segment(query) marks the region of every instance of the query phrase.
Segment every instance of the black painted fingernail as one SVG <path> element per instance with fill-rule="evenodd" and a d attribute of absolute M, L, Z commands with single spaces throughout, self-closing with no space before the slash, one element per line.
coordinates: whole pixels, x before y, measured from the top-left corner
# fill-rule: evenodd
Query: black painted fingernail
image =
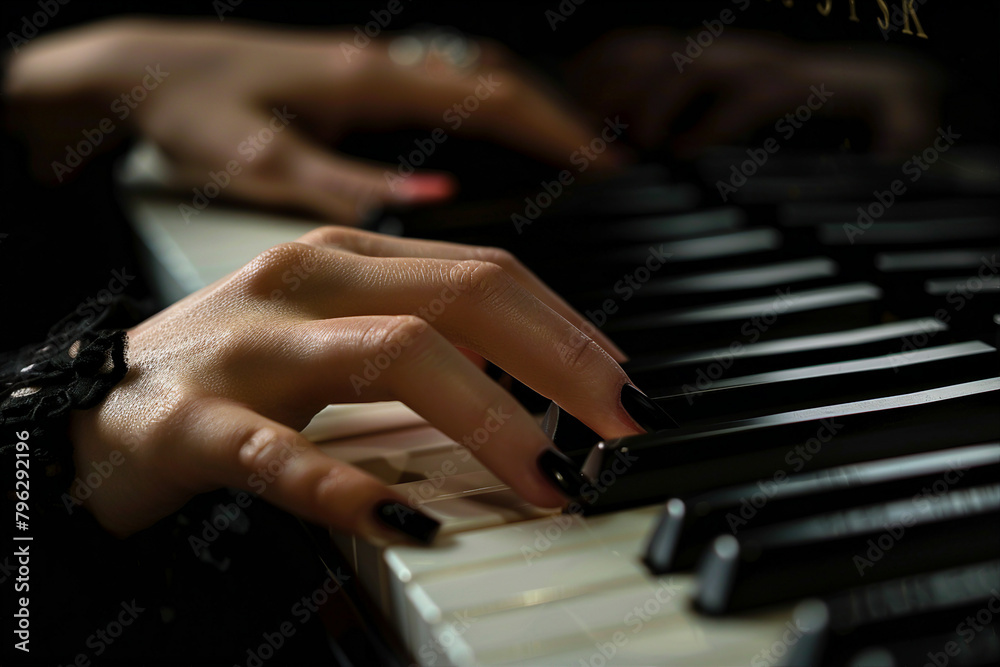
<path fill-rule="evenodd" d="M 421 543 L 428 544 L 432 542 L 441 525 L 438 521 L 429 516 L 402 503 L 395 501 L 385 501 L 376 505 L 374 512 L 376 518 L 384 525 L 401 532 Z"/>
<path fill-rule="evenodd" d="M 636 423 L 647 431 L 650 432 L 679 427 L 679 425 L 671 416 L 658 406 L 647 396 L 632 385 L 624 384 L 621 391 L 621 404 Z"/>
<path fill-rule="evenodd" d="M 579 497 L 587 480 L 569 458 L 554 448 L 548 448 L 541 453 L 537 460 L 537 464 L 542 473 L 568 498 L 574 499 Z"/>

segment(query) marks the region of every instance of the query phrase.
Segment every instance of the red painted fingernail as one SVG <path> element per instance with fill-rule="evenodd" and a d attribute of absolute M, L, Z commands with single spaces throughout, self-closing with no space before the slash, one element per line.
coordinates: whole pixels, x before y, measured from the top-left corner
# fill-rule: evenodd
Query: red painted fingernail
<path fill-rule="evenodd" d="M 454 180 L 451 176 L 442 174 L 415 174 L 408 177 L 402 182 L 397 184 L 390 195 L 397 200 L 412 203 L 418 203 L 438 201 L 449 198 L 454 194 L 457 188 Z"/>

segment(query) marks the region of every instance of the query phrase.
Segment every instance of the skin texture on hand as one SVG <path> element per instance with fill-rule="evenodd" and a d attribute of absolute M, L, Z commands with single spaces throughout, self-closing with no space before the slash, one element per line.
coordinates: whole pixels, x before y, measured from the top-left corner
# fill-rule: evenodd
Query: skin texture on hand
<path fill-rule="evenodd" d="M 493 362 L 582 419 L 605 438 L 642 432 L 621 406 L 620 393 L 628 378 L 616 361 L 625 357 L 598 332 L 592 340 L 581 332 L 586 321 L 509 254 L 496 249 L 392 238 L 338 227 L 326 227 L 264 253 L 242 269 L 169 308 L 129 331 L 129 373 L 100 406 L 74 414 L 71 429 L 79 471 L 120 452 L 125 460 L 83 503 L 104 527 L 119 535 L 131 533 L 170 513 L 195 494 L 223 486 L 241 487 L 305 518 L 349 532 L 377 535 L 384 530 L 373 519 L 372 508 L 384 500 L 406 501 L 366 473 L 323 454 L 297 432 L 327 403 L 401 400 L 458 443 L 493 417 L 504 414 L 503 424 L 473 454 L 525 499 L 540 506 L 560 506 L 566 501 L 539 471 L 535 460 L 551 443 L 529 413 L 462 353 L 469 350 Z M 273 480 L 262 489 L 259 480 L 265 470 Z M 376 374 L 367 364 L 381 355 Z"/>
<path fill-rule="evenodd" d="M 594 137 L 593 131 L 500 45 L 478 39 L 481 56 L 467 68 L 441 62 L 432 54 L 420 64 L 405 67 L 389 56 L 388 40 L 375 40 L 362 49 L 353 48 L 354 33 L 283 30 L 192 21 L 120 19 L 38 38 L 11 60 L 5 91 L 10 101 L 12 129 L 29 139 L 36 175 L 49 180 L 65 176 L 52 163 L 66 160 L 66 146 L 76 146 L 89 130 L 102 138 L 93 151 L 99 152 L 135 133 L 156 145 L 170 162 L 172 186 L 188 194 L 235 161 L 240 171 L 222 190 L 223 197 L 259 204 L 299 209 L 339 223 L 355 224 L 371 206 L 386 202 L 432 202 L 450 197 L 456 186 L 451 175 L 423 171 L 401 179 L 396 166 L 375 164 L 338 153 L 331 148 L 353 129 L 376 130 L 414 125 L 495 141 L 554 165 L 566 166 L 571 154 Z M 467 100 L 475 102 L 475 111 L 463 112 L 457 129 L 442 121 L 445 112 Z M 594 163 L 597 168 L 618 163 L 621 159 L 612 148 Z M 138 86 L 146 86 L 140 102 L 128 96 Z M 106 133 L 97 129 L 107 119 L 116 129 Z"/>

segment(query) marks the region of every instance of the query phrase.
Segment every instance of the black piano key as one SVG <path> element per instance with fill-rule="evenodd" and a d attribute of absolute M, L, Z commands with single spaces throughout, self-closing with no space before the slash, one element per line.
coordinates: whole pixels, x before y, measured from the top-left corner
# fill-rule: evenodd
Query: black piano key
<path fill-rule="evenodd" d="M 930 275 L 945 272 L 953 273 L 957 270 L 975 270 L 998 252 L 995 248 L 974 249 L 964 248 L 955 249 L 880 253 L 875 256 L 876 269 L 888 276 L 898 275 L 917 276 L 921 281 Z"/>
<path fill-rule="evenodd" d="M 959 250 L 971 247 L 988 247 L 995 245 L 1000 234 L 1000 216 L 983 216 L 970 218 L 948 217 L 935 220 L 878 220 L 868 227 L 862 227 L 852 222 L 840 223 L 824 223 L 817 228 L 816 233 L 824 252 L 853 270 L 844 274 L 856 280 L 878 280 L 883 274 L 877 270 L 876 261 L 879 255 L 888 252 L 902 252 Z"/>
<path fill-rule="evenodd" d="M 877 281 L 882 274 L 876 269 L 876 259 L 879 253 L 920 250 L 937 251 L 975 247 L 988 247 L 995 244 L 1000 234 L 1000 217 L 985 216 L 964 218 L 954 217 L 933 220 L 921 220 L 897 221 L 880 219 L 865 229 L 852 222 L 838 223 L 823 223 L 816 229 L 819 242 L 824 246 L 822 252 L 831 256 L 845 267 L 845 276 L 852 279 Z"/>
<path fill-rule="evenodd" d="M 879 275 L 875 280 L 886 289 L 888 307 L 896 316 L 904 317 L 939 312 L 950 318 L 957 318 L 960 325 L 965 325 L 973 310 L 972 319 L 983 319 L 983 310 L 989 310 L 989 302 L 996 303 L 996 286 L 989 296 L 990 284 L 995 282 L 1000 250 L 985 248 L 958 248 L 927 251 L 878 253 L 874 261 Z M 960 301 L 969 301 L 970 295 L 975 301 L 970 308 L 957 308 Z M 981 294 L 983 299 L 974 299 Z"/>
<path fill-rule="evenodd" d="M 927 317 L 848 330 L 822 333 L 746 344 L 739 342 L 722 347 L 685 353 L 666 352 L 634 358 L 623 366 L 637 385 L 652 391 L 659 387 L 691 385 L 706 387 L 720 378 L 767 372 L 784 369 L 904 352 L 934 344 L 950 342 L 949 325 L 934 318 Z"/>
<path fill-rule="evenodd" d="M 644 559 L 647 566 L 655 575 L 692 566 L 706 545 L 720 534 L 738 534 L 745 530 L 820 513 L 926 494 L 943 493 L 950 489 L 1000 481 L 1000 443 L 988 444 L 843 466 L 787 477 L 780 480 L 727 487 L 685 499 L 675 498 L 668 501 L 648 542 Z"/>
<path fill-rule="evenodd" d="M 726 196 L 740 205 L 765 204 L 780 204 L 791 201 L 806 201 L 825 202 L 847 198 L 863 200 L 872 196 L 872 183 L 890 182 L 898 176 L 898 170 L 857 155 L 827 154 L 819 158 L 812 156 L 775 155 L 768 158 L 766 169 L 744 178 L 750 167 L 744 165 L 750 159 L 746 151 L 720 148 L 697 161 L 698 170 L 706 184 L 710 185 L 713 193 L 719 193 L 719 183 L 738 186 L 734 191 L 726 190 Z"/>
<path fill-rule="evenodd" d="M 615 220 L 611 222 L 604 220 L 574 219 L 572 234 L 567 234 L 565 226 L 556 224 L 534 230 L 531 236 L 534 244 L 539 244 L 541 257 L 553 258 L 552 247 L 557 247 L 568 261 L 602 264 L 607 256 L 615 252 L 628 256 L 639 245 L 648 253 L 649 246 L 664 243 L 678 243 L 682 252 L 687 246 L 682 241 L 699 239 L 706 236 L 725 236 L 746 230 L 747 220 L 745 212 L 732 206 L 701 210 L 696 213 L 686 213 Z M 523 255 L 529 259 L 537 255 L 530 247 Z M 750 234 L 749 239 L 753 240 L 755 236 Z M 744 238 L 737 234 L 736 239 Z"/>
<path fill-rule="evenodd" d="M 767 227 L 761 227 L 729 232 L 703 235 L 693 238 L 674 241 L 661 244 L 660 251 L 669 257 L 670 261 L 667 267 L 678 270 L 696 270 L 702 265 L 709 264 L 709 268 L 723 268 L 735 258 L 745 255 L 751 255 L 776 251 L 781 247 L 782 235 L 778 230 Z M 650 251 L 645 244 L 637 244 L 632 247 L 613 251 L 605 259 L 612 264 L 624 266 L 633 266 L 645 260 Z M 657 239 L 650 239 L 650 243 L 654 243 Z"/>
<path fill-rule="evenodd" d="M 822 244 L 832 246 L 851 246 L 900 247 L 915 246 L 950 247 L 956 244 L 967 244 L 971 241 L 994 242 L 1000 235 L 1000 218 L 992 216 L 973 217 L 950 217 L 933 220 L 921 220 L 903 221 L 879 219 L 866 228 L 858 225 L 854 219 L 840 223 L 823 223 L 817 228 L 818 238 Z"/>
<path fill-rule="evenodd" d="M 582 310 L 599 307 L 610 300 L 616 313 L 631 314 L 749 298 L 773 296 L 776 289 L 785 288 L 797 291 L 833 285 L 839 272 L 838 266 L 830 258 L 812 257 L 798 260 L 726 269 L 714 272 L 662 277 L 655 277 L 637 289 L 630 300 L 620 300 L 621 294 L 612 289 L 596 291 L 592 294 L 575 296 L 575 301 Z"/>
<path fill-rule="evenodd" d="M 949 197 L 945 199 L 939 199 L 912 201 L 897 200 L 892 207 L 884 211 L 880 219 L 893 221 L 900 220 L 976 218 L 1000 215 L 1000 205 L 996 199 Z M 842 223 L 846 221 L 857 221 L 859 214 L 858 207 L 866 208 L 871 205 L 872 199 L 848 203 L 841 201 L 811 202 L 783 202 L 778 205 L 777 220 L 779 225 L 786 228 L 811 227 L 824 223 Z"/>
<path fill-rule="evenodd" d="M 877 254 L 874 259 L 875 268 L 879 272 L 878 283 L 892 293 L 896 302 L 904 306 L 909 305 L 915 308 L 924 307 L 924 313 L 933 311 L 933 307 L 927 310 L 927 306 L 913 296 L 919 296 L 928 280 L 976 275 L 982 269 L 985 276 L 995 276 L 997 271 L 997 257 L 1000 252 L 997 248 L 956 248 L 909 252 L 890 252 Z"/>
<path fill-rule="evenodd" d="M 579 231 L 563 235 L 543 247 L 555 246 L 559 248 L 558 254 L 545 249 L 546 261 L 533 268 L 551 285 L 572 302 L 575 296 L 613 288 L 636 290 L 625 282 L 630 278 L 633 285 L 646 284 L 651 278 L 680 273 L 690 273 L 731 268 L 736 262 L 747 263 L 770 261 L 788 258 L 778 256 L 783 241 L 780 232 L 772 228 L 751 228 L 742 230 L 673 240 L 654 239 L 621 247 L 606 242 L 587 253 L 567 244 Z M 649 271 L 651 265 L 656 271 Z"/>
<path fill-rule="evenodd" d="M 995 560 L 962 567 L 916 575 L 849 589 L 822 600 L 811 600 L 801 603 L 794 612 L 796 624 L 805 628 L 803 637 L 794 646 L 788 663 L 802 667 L 845 667 L 863 664 L 860 658 L 881 653 L 892 656 L 894 665 L 923 664 L 930 658 L 946 663 L 961 653 L 974 653 L 986 648 L 993 661 L 978 664 L 994 664 L 1000 657 L 1000 644 L 995 641 L 973 645 L 982 633 L 993 633 L 1000 620 L 1000 561 Z M 899 651 L 900 642 L 918 650 L 911 652 L 921 660 L 904 659 Z"/>
<path fill-rule="evenodd" d="M 805 290 L 779 289 L 769 296 L 668 311 L 656 314 L 610 319 L 604 330 L 628 353 L 693 346 L 730 345 L 734 342 L 753 342 L 794 335 L 802 335 L 875 324 L 882 311 L 882 289 L 869 283 L 859 282 L 836 286 Z"/>
<path fill-rule="evenodd" d="M 928 295 L 938 297 L 945 297 L 949 295 L 956 295 L 967 299 L 981 296 L 987 299 L 995 299 L 997 294 L 1000 294 L 1000 276 L 994 273 L 982 278 L 978 276 L 963 276 L 931 279 L 925 282 L 925 291 Z"/>
<path fill-rule="evenodd" d="M 739 230 L 746 225 L 746 212 L 733 206 L 699 210 L 697 215 L 689 215 L 701 198 L 698 189 L 690 184 L 666 183 L 663 173 L 643 175 L 641 169 L 631 169 L 617 177 L 581 180 L 579 187 L 566 187 L 558 197 L 541 191 L 551 202 L 543 207 L 538 204 L 539 188 L 503 195 L 491 200 L 458 201 L 426 210 L 392 211 L 377 223 L 380 230 L 392 233 L 404 228 L 406 235 L 504 247 L 515 252 L 520 259 L 542 273 L 561 262 L 561 270 L 575 274 L 580 264 L 601 267 L 602 254 L 594 254 L 594 248 L 620 247 L 632 243 L 654 243 Z"/>
<path fill-rule="evenodd" d="M 696 604 L 699 609 L 713 615 L 810 596 L 828 594 L 844 588 L 968 564 L 1000 557 L 1000 536 L 996 521 L 1000 507 L 1000 484 L 954 490 L 940 497 L 912 498 L 801 519 L 750 530 L 738 536 L 726 535 L 716 537 L 698 564 Z"/>
<path fill-rule="evenodd" d="M 895 354 L 721 379 L 700 385 L 688 385 L 658 391 L 650 388 L 656 404 L 684 424 L 738 420 L 771 413 L 867 399 L 888 395 L 914 392 L 946 385 L 981 379 L 997 374 L 1000 359 L 995 348 L 978 340 L 918 349 Z"/>
<path fill-rule="evenodd" d="M 938 635 L 927 634 L 910 636 L 904 639 L 866 648 L 850 658 L 844 667 L 891 667 L 912 665 L 927 667 L 995 667 L 1000 661 L 1000 622 L 994 617 L 966 643 L 962 635 L 954 630 Z"/>
<path fill-rule="evenodd" d="M 696 237 L 714 234 L 735 232 L 745 227 L 747 223 L 745 212 L 735 206 L 701 210 L 695 213 L 667 215 L 620 220 L 610 225 L 603 222 L 587 226 L 588 235 L 584 236 L 574 236 L 563 240 L 572 243 L 581 243 L 606 246 L 609 241 L 621 245 L 630 243 L 657 242 Z"/>
<path fill-rule="evenodd" d="M 797 260 L 749 267 L 742 267 L 705 274 L 688 275 L 651 281 L 642 294 L 653 294 L 675 298 L 687 295 L 705 295 L 742 289 L 773 288 L 789 284 L 834 277 L 839 272 L 836 263 L 825 257 L 814 257 Z"/>
<path fill-rule="evenodd" d="M 583 495 L 587 512 L 595 513 L 691 495 L 727 485 L 753 482 L 799 472 L 992 441 L 1000 439 L 1000 423 L 995 412 L 1000 400 L 1000 378 L 992 378 L 918 392 L 770 415 L 701 428 L 685 428 L 606 441 L 591 449 L 582 471 L 592 482 Z"/>
<path fill-rule="evenodd" d="M 652 185 L 672 184 L 670 168 L 666 165 L 656 162 L 646 162 L 626 166 L 614 171 L 593 176 L 593 182 L 588 182 L 587 195 L 609 193 L 631 193 L 631 188 L 642 188 Z"/>
<path fill-rule="evenodd" d="M 926 312 L 935 312 L 938 317 L 948 320 L 950 324 L 960 335 L 979 338 L 988 340 L 993 330 L 993 316 L 1000 308 L 1000 277 L 996 272 L 998 268 L 997 255 L 993 255 L 991 263 L 983 266 L 978 273 L 959 277 L 935 278 L 926 281 L 924 288 L 925 299 L 920 299 L 920 292 L 916 290 L 912 301 L 924 305 Z"/>
<path fill-rule="evenodd" d="M 563 215 L 576 218 L 585 217 L 594 217 L 620 219 L 626 217 L 664 214 L 693 209 L 701 202 L 702 197 L 697 187 L 687 183 L 667 183 L 663 174 L 658 182 L 654 179 L 631 183 L 623 179 L 590 187 L 590 192 L 576 192 L 574 197 L 561 207 L 558 212 Z M 537 196 L 536 191 L 530 196 Z"/>

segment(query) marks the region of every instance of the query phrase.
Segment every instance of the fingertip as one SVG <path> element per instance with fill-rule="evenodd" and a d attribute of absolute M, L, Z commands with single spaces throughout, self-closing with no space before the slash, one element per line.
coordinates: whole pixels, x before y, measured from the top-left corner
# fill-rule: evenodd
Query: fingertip
<path fill-rule="evenodd" d="M 562 509 L 578 499 L 560 490 L 556 490 L 556 482 L 543 475 L 541 471 L 532 471 L 532 478 L 528 483 L 530 487 L 515 490 L 521 498 L 536 507 L 543 509 Z"/>
<path fill-rule="evenodd" d="M 626 383 L 621 387 L 620 404 L 624 412 L 635 425 L 649 433 L 667 429 L 674 429 L 679 427 L 678 422 L 660 406 L 656 404 L 654 400 L 631 383 Z"/>
<path fill-rule="evenodd" d="M 419 543 L 427 545 L 431 543 L 441 527 L 441 522 L 422 511 L 396 499 L 388 498 L 376 503 L 372 511 L 372 515 L 381 529 L 389 529 L 397 534 L 401 534 Z"/>
<path fill-rule="evenodd" d="M 338 464 L 329 470 L 317 484 L 317 496 L 320 500 L 319 512 L 331 527 L 378 542 L 398 542 L 401 538 L 424 544 L 431 543 L 441 526 L 440 522 L 368 474 L 345 464 Z"/>
<path fill-rule="evenodd" d="M 581 496 L 586 480 L 581 472 L 572 460 L 553 446 L 542 451 L 536 460 L 537 469 L 552 487 L 557 488 L 564 499 L 576 500 Z"/>

